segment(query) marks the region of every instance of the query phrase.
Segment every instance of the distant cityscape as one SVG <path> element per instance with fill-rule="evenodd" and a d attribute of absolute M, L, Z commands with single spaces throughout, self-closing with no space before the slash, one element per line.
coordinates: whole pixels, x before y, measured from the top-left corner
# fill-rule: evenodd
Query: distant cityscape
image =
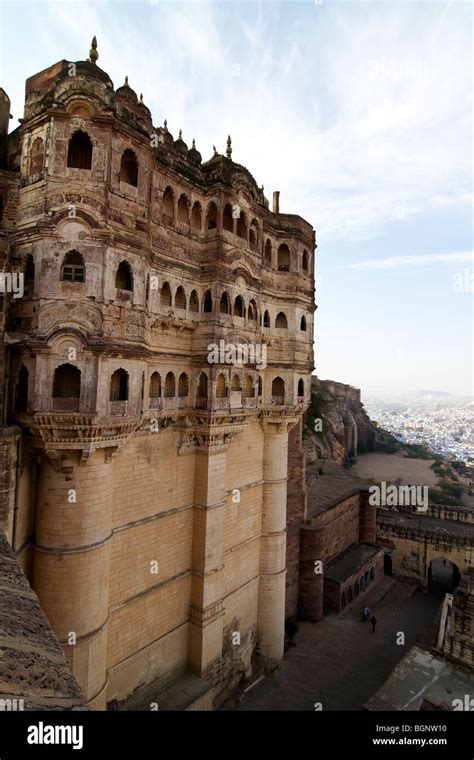
<path fill-rule="evenodd" d="M 446 393 L 430 391 L 420 391 L 412 394 L 404 394 L 388 399 L 371 397 L 364 400 L 364 406 L 371 419 L 378 423 L 403 443 L 414 444 L 426 444 L 436 453 L 467 462 L 474 462 L 474 400 L 466 397 L 462 398 Z"/>

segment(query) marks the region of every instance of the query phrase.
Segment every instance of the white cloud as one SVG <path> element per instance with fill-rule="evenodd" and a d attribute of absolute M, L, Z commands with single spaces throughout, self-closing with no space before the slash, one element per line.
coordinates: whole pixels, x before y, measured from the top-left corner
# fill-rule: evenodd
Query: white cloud
<path fill-rule="evenodd" d="M 450 252 L 442 254 L 425 254 L 401 256 L 395 256 L 382 259 L 371 259 L 350 264 L 339 268 L 344 269 L 392 269 L 410 266 L 427 265 L 439 263 L 467 263 L 474 262 L 474 253 L 471 251 L 460 251 L 458 252 Z"/>

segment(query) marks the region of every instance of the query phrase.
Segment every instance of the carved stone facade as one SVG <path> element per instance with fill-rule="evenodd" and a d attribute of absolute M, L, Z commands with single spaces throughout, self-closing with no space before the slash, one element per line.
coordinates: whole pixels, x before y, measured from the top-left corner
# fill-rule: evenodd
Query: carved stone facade
<path fill-rule="evenodd" d="M 27 80 L 24 119 L 8 137 L 9 98 L 0 90 L 0 192 L 2 199 L 0 250 L 5 271 L 23 275 L 23 298 L 6 291 L 3 304 L 2 397 L 6 407 L 5 422 L 18 426 L 22 434 L 3 428 L 1 453 L 9 468 L 1 503 L 4 529 L 62 645 L 89 707 L 123 704 L 131 694 L 152 682 L 164 689 L 189 670 L 210 683 L 215 705 L 236 682 L 263 666 L 271 669 L 282 658 L 284 641 L 286 522 L 289 432 L 299 421 L 309 401 L 313 354 L 315 232 L 300 216 L 280 213 L 277 193 L 272 208 L 247 169 L 233 161 L 231 145 L 203 164 L 200 153 L 162 127 L 154 128 L 149 110 L 127 83 L 116 90 L 104 70 L 99 68 L 94 44 L 88 60 L 74 63 L 63 60 Z M 292 488 L 292 511 L 304 491 Z"/>

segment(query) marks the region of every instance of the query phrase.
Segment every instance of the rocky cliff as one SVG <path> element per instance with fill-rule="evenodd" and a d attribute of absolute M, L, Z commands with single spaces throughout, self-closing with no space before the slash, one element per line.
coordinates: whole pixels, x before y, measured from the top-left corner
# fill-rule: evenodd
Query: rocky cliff
<path fill-rule="evenodd" d="M 304 436 L 304 445 L 309 462 L 318 459 L 332 461 L 342 465 L 357 454 L 373 451 L 390 451 L 398 447 L 395 438 L 370 420 L 360 400 L 360 390 L 349 385 L 327 380 L 321 380 L 313 375 L 311 389 L 311 404 L 307 412 Z"/>

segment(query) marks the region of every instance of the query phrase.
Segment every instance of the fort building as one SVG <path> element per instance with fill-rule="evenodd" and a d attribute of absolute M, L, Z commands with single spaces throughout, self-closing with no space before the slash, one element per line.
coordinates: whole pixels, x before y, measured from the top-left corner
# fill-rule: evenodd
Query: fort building
<path fill-rule="evenodd" d="M 162 690 L 191 673 L 207 686 L 207 704 L 217 705 L 235 684 L 263 667 L 271 670 L 284 655 L 287 499 L 293 513 L 306 514 L 301 418 L 309 402 L 313 349 L 315 231 L 302 217 L 280 212 L 278 192 L 271 207 L 248 169 L 234 161 L 230 136 L 225 150 L 204 162 L 193 141 L 189 148 L 180 132 L 176 140 L 166 125 L 154 127 L 149 109 L 126 80 L 118 89 L 100 66 L 95 38 L 87 61 L 59 61 L 26 81 L 24 116 L 19 126 L 9 134 L 10 101 L 0 89 L 0 269 L 22 276 L 23 293 L 3 287 L 1 313 L 3 341 L 1 353 L 0 524 L 61 645 L 88 707 L 125 706 L 132 695 L 152 684 Z M 210 350 L 222 343 L 249 347 L 246 358 L 265 357 L 265 362 L 210 362 Z"/>

